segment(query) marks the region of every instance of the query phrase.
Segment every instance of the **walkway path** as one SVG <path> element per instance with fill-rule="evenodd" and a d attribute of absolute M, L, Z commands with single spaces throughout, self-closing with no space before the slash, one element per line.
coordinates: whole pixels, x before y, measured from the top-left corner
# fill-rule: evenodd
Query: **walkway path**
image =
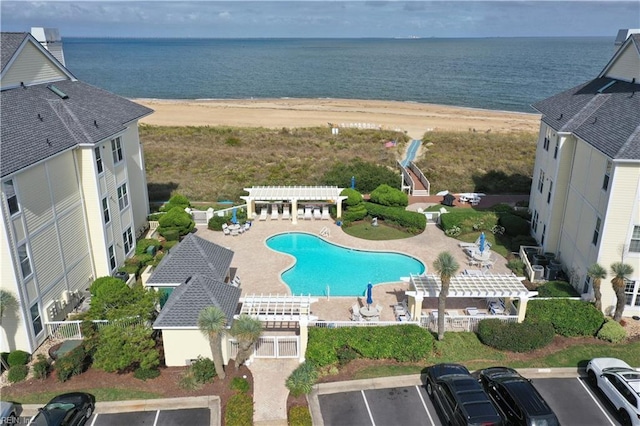
<path fill-rule="evenodd" d="M 400 163 L 402 166 L 406 168 L 410 162 L 414 160 L 418 150 L 419 149 L 421 144 L 421 140 L 413 139 L 415 140 L 412 140 L 407 150 L 405 157 Z"/>
<path fill-rule="evenodd" d="M 260 358 L 253 361 L 249 367 L 252 373 L 254 381 L 254 425 L 263 426 L 287 426 L 287 400 L 289 392 L 285 385 L 286 378 L 290 375 L 292 371 L 300 365 L 297 359 L 264 359 Z"/>

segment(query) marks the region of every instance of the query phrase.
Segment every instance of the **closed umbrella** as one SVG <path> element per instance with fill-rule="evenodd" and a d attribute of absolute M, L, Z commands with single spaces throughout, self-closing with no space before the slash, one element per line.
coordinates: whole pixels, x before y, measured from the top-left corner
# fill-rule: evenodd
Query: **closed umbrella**
<path fill-rule="evenodd" d="M 367 286 L 366 297 L 367 297 L 366 302 L 368 306 L 369 308 L 372 303 L 373 305 L 372 292 L 372 285 L 370 281 Z"/>
<path fill-rule="evenodd" d="M 478 246 L 479 250 L 481 253 L 484 252 L 486 244 L 486 238 L 484 232 L 483 232 L 480 234 Z"/>
<path fill-rule="evenodd" d="M 356 180 L 354 175 L 353 177 L 352 175 L 351 180 L 351 189 L 355 189 Z"/>
<path fill-rule="evenodd" d="M 237 209 L 235 208 L 233 208 L 232 212 L 232 216 L 231 221 L 233 224 L 237 224 L 238 223 L 237 214 Z"/>

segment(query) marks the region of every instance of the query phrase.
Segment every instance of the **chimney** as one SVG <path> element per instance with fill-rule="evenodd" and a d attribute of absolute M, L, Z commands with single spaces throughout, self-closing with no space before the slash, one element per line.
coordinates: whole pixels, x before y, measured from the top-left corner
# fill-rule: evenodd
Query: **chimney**
<path fill-rule="evenodd" d="M 63 51 L 61 38 L 58 29 L 54 28 L 32 27 L 31 32 L 32 36 L 41 43 L 41 45 L 47 49 L 63 66 L 66 66 Z"/>
<path fill-rule="evenodd" d="M 616 52 L 620 47 L 627 39 L 630 35 L 640 33 L 640 29 L 620 29 L 618 32 L 616 39 L 614 43 L 615 49 Z"/>

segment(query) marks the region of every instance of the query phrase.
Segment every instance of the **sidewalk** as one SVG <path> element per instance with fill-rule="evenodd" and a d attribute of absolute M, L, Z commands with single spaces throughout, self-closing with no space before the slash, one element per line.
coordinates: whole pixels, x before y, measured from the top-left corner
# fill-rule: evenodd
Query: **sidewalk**
<path fill-rule="evenodd" d="M 287 400 L 289 392 L 285 385 L 286 379 L 300 364 L 297 358 L 293 359 L 268 359 L 261 358 L 254 359 L 249 367 L 252 373 L 254 381 L 254 425 L 265 426 L 287 426 Z"/>

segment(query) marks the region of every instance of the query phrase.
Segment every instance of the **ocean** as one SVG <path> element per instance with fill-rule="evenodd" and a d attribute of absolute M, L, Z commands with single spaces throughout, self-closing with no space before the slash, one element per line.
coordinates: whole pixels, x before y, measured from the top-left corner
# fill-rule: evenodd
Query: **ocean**
<path fill-rule="evenodd" d="M 587 37 L 551 38 L 410 39 L 163 39 L 63 38 L 63 47 L 67 66 L 78 79 L 129 98 L 192 99 L 327 98 L 386 100 L 440 104 L 520 112 L 533 112 L 532 103 L 597 77 L 614 53 L 614 39 L 607 37 Z"/>

